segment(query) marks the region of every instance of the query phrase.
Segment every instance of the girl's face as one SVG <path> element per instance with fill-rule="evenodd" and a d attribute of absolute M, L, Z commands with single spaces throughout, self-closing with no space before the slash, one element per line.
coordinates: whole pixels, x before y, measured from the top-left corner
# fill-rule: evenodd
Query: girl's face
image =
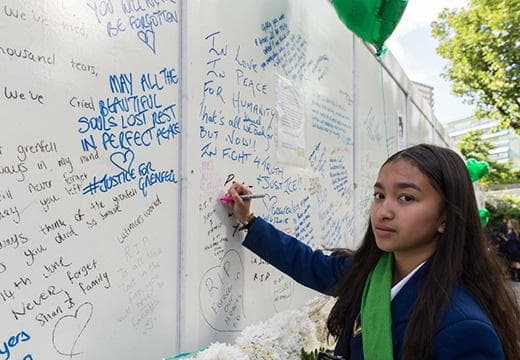
<path fill-rule="evenodd" d="M 370 213 L 371 226 L 375 236 L 377 246 L 382 250 L 388 252 L 394 252 L 395 256 L 408 256 L 423 260 L 432 255 L 436 247 L 439 234 L 444 231 L 443 204 L 441 196 L 422 172 L 408 161 L 402 159 L 388 163 L 380 170 L 377 181 L 374 187 L 374 197 Z"/>
<path fill-rule="evenodd" d="M 514 227 L 512 222 L 509 218 L 509 220 L 507 220 L 507 228 L 509 229 L 513 229 Z"/>

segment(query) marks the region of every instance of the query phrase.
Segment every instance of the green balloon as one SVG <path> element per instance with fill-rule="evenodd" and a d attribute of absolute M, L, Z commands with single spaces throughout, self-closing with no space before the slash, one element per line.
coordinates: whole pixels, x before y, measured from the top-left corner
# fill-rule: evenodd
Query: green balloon
<path fill-rule="evenodd" d="M 341 21 L 353 32 L 364 40 L 375 45 L 378 49 L 382 48 L 383 44 L 392 33 L 401 19 L 408 2 L 408 0 L 331 0 L 334 7 Z"/>
<path fill-rule="evenodd" d="M 471 180 L 474 182 L 480 179 L 484 176 L 489 172 L 489 164 L 485 161 L 479 161 L 473 158 L 471 158 L 466 161 L 466 166 L 468 170 Z"/>
<path fill-rule="evenodd" d="M 483 208 L 484 209 L 479 209 L 479 214 L 481 225 L 484 226 L 488 223 L 489 219 L 489 212 L 487 209 Z"/>

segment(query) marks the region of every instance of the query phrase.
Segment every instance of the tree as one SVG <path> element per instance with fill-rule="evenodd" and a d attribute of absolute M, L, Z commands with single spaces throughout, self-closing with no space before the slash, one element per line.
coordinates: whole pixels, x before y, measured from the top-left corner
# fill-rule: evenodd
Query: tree
<path fill-rule="evenodd" d="M 520 171 L 512 168 L 512 164 L 510 162 L 504 163 L 500 163 L 493 161 L 489 158 L 489 152 L 494 146 L 488 141 L 482 139 L 483 131 L 473 131 L 461 137 L 457 144 L 457 147 L 465 159 L 474 158 L 479 161 L 484 161 L 488 162 L 490 169 L 489 173 L 480 180 L 480 183 L 484 186 L 500 184 L 507 184 L 520 183 Z"/>
<path fill-rule="evenodd" d="M 520 0 L 469 0 L 469 7 L 456 10 L 444 9 L 440 14 L 437 21 L 432 23 L 432 34 L 438 41 L 437 53 L 448 61 L 443 77 L 451 81 L 453 90 L 456 95 L 461 96 L 468 102 L 477 105 L 476 117 L 481 118 L 486 117 L 499 121 L 504 128 L 511 127 L 520 135 Z"/>
<path fill-rule="evenodd" d="M 520 198 L 511 196 L 502 196 L 504 197 L 492 199 L 494 201 L 485 201 L 485 208 L 488 209 L 490 215 L 488 225 L 493 231 L 497 231 L 499 226 L 502 222 L 503 218 L 507 216 L 516 219 L 520 219 Z"/>

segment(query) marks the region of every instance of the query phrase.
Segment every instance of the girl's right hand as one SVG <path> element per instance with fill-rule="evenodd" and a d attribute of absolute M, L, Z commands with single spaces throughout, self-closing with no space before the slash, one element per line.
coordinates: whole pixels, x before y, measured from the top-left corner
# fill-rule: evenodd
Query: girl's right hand
<path fill-rule="evenodd" d="M 246 195 L 253 194 L 249 187 L 245 185 L 238 182 L 233 182 L 228 190 L 227 194 L 233 198 L 233 202 L 227 203 L 235 218 L 237 218 L 239 222 L 244 223 L 248 220 L 251 214 L 250 205 L 251 207 L 251 200 L 243 200 L 239 195 Z"/>

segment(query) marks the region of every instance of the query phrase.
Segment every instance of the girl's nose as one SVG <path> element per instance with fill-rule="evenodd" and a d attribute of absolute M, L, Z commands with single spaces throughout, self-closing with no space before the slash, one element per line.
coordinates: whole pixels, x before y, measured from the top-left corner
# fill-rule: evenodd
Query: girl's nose
<path fill-rule="evenodd" d="M 387 220 L 391 220 L 395 216 L 395 212 L 394 205 L 390 200 L 386 199 L 385 200 L 378 204 L 376 211 L 376 216 L 378 220 L 382 221 Z"/>

